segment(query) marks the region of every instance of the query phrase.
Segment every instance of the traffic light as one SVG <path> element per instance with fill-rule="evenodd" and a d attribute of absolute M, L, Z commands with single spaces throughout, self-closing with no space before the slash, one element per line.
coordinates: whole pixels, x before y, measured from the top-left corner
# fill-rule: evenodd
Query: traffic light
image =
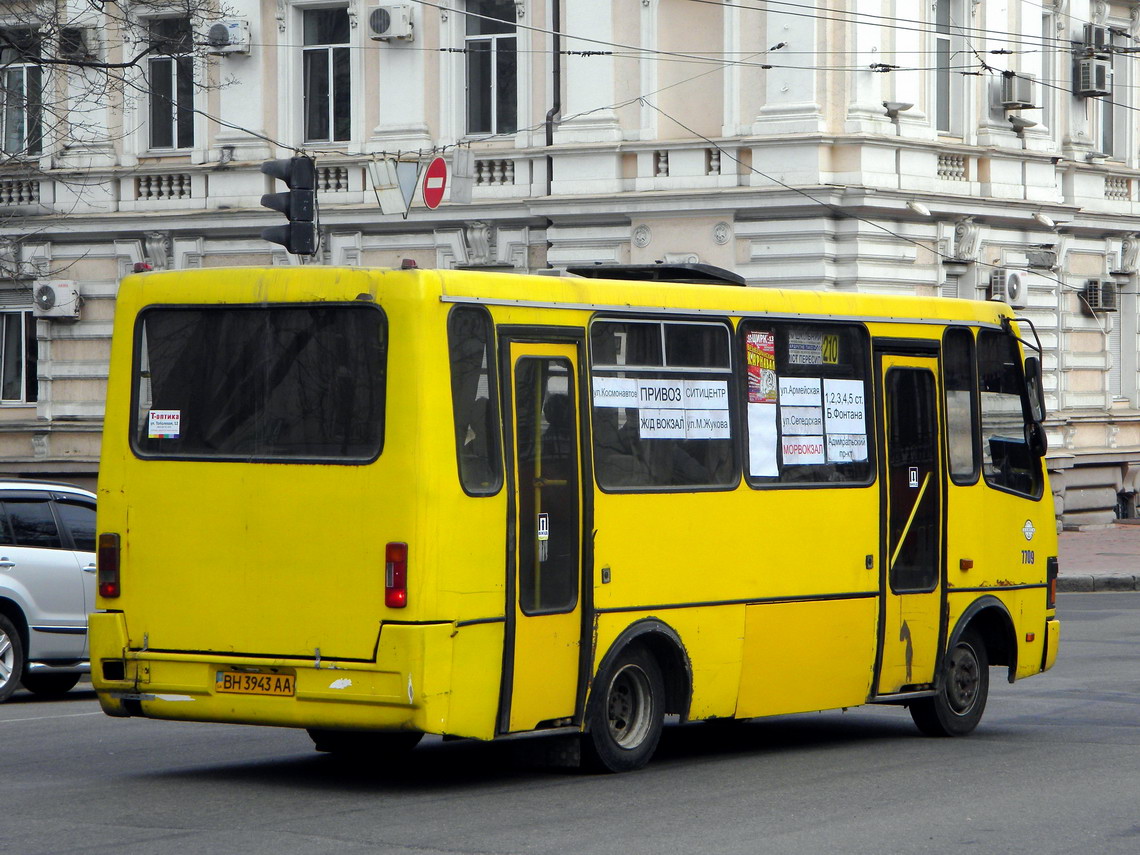
<path fill-rule="evenodd" d="M 265 161 L 261 167 L 261 172 L 283 181 L 291 189 L 287 192 L 264 194 L 261 198 L 261 205 L 286 214 L 289 224 L 262 229 L 261 237 L 265 240 L 284 246 L 289 253 L 299 255 L 312 255 L 316 253 L 319 241 L 317 232 L 316 175 L 314 160 L 310 157 L 299 156 L 290 158 Z"/>

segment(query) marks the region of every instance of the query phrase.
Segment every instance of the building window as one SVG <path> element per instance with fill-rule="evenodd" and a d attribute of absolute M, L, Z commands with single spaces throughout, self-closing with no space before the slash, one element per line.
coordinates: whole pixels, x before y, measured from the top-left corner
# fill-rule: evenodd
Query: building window
<path fill-rule="evenodd" d="M 516 132 L 517 127 L 517 36 L 515 23 L 516 7 L 513 0 L 467 0 L 465 48 L 467 53 L 467 129 L 470 134 L 487 133 L 500 134 Z"/>
<path fill-rule="evenodd" d="M 1127 133 L 1129 129 L 1131 110 L 1127 102 L 1130 89 L 1129 76 L 1131 57 L 1115 53 L 1116 33 L 1111 31 L 1109 35 L 1111 52 L 1108 57 L 1112 64 L 1112 74 L 1109 78 L 1109 86 L 1110 94 L 1096 99 L 1087 99 L 1093 104 L 1092 109 L 1099 111 L 1099 129 L 1098 150 L 1111 160 L 1126 161 L 1128 149 Z"/>
<path fill-rule="evenodd" d="M 1121 330 L 1123 315 L 1119 320 L 1114 317 L 1108 331 L 1107 346 L 1109 361 L 1108 373 L 1109 401 L 1126 397 L 1123 386 L 1121 366 L 1122 360 L 1122 339 Z"/>
<path fill-rule="evenodd" d="M 189 18 L 163 18 L 152 20 L 149 24 L 150 43 L 154 49 L 148 62 L 149 91 L 150 149 L 189 148 L 193 146 L 193 100 L 194 88 L 193 77 L 192 34 Z"/>
<path fill-rule="evenodd" d="M 38 33 L 30 29 L 2 29 L 0 33 L 0 136 L 5 154 L 14 156 L 23 155 L 35 155 L 41 153 L 43 132 L 41 94 L 42 71 L 40 66 L 41 40 Z"/>
<path fill-rule="evenodd" d="M 19 403 L 31 403 L 37 401 L 37 346 L 34 318 L 31 311 L 0 311 L 0 402 L 8 404 Z"/>
<path fill-rule="evenodd" d="M 962 77 L 962 25 L 961 9 L 959 0 L 934 0 L 934 22 L 935 26 L 934 43 L 934 117 L 937 130 L 943 134 L 961 134 L 961 102 L 963 90 Z"/>
<path fill-rule="evenodd" d="M 1040 82 L 1036 88 L 1041 110 L 1041 125 L 1053 132 L 1056 126 L 1054 105 L 1057 91 L 1057 70 L 1058 64 L 1056 53 L 1052 51 L 1042 51 Z M 1042 19 L 1041 40 L 1042 44 L 1051 44 L 1056 32 L 1053 12 L 1043 11 Z"/>
<path fill-rule="evenodd" d="M 351 133 L 351 82 L 350 59 L 350 27 L 347 7 L 303 10 L 303 54 L 304 139 L 309 142 L 347 141 Z"/>

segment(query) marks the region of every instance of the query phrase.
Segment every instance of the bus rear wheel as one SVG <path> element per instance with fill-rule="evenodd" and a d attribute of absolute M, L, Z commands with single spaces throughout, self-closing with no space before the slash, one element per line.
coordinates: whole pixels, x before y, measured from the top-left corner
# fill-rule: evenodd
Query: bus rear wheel
<path fill-rule="evenodd" d="M 966 631 L 959 639 L 946 658 L 940 687 L 936 695 L 913 702 L 909 708 L 913 721 L 923 733 L 932 736 L 963 736 L 973 731 L 980 721 L 987 702 L 989 682 L 987 651 L 982 640 L 974 631 Z"/>
<path fill-rule="evenodd" d="M 635 648 L 623 652 L 599 674 L 595 682 L 587 712 L 587 731 L 583 736 L 583 767 L 593 771 L 616 772 L 631 771 L 645 766 L 657 747 L 663 726 L 664 681 L 656 660 L 645 649 Z"/>
<path fill-rule="evenodd" d="M 367 758 L 376 759 L 400 757 L 412 751 L 422 738 L 423 734 L 415 731 L 382 732 L 342 731 L 311 728 L 307 730 L 316 750 L 345 758 Z"/>

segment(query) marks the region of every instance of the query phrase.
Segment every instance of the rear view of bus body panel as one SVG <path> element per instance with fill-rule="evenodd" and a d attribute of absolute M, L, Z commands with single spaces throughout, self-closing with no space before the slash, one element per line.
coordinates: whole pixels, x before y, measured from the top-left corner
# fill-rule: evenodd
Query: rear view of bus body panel
<path fill-rule="evenodd" d="M 433 575 L 441 560 L 453 563 L 456 556 L 440 554 L 439 483 L 446 477 L 428 449 L 452 442 L 446 396 L 424 394 L 412 364 L 446 376 L 446 350 L 426 347 L 422 330 L 440 306 L 416 293 L 421 282 L 405 276 L 391 288 L 380 273 L 299 276 L 266 271 L 229 271 L 222 285 L 199 273 L 127 280 L 120 293 L 100 488 L 99 529 L 121 537 L 121 596 L 101 599 L 92 623 L 94 682 L 108 713 L 316 727 L 404 728 L 490 736 L 497 693 L 492 687 L 473 696 L 472 680 L 461 677 L 448 692 L 452 667 L 482 675 L 501 659 L 502 624 L 458 626 L 466 615 L 485 617 L 503 602 L 489 584 L 474 585 L 466 597 L 436 597 Z M 388 342 L 383 450 L 375 460 L 350 463 L 149 458 L 131 449 L 131 371 L 135 318 L 148 305 L 180 305 L 190 296 L 201 305 L 342 302 L 368 294 L 385 314 Z M 391 542 L 408 544 L 408 607 L 386 606 L 386 548 Z M 287 691 L 284 697 L 222 691 L 225 674 L 250 674 L 249 685 Z M 451 699 L 463 699 L 450 723 Z M 435 513 L 424 511 L 432 495 Z"/>
<path fill-rule="evenodd" d="M 316 662 L 210 654 L 168 654 L 128 649 L 125 614 L 106 612 L 91 615 L 92 655 L 99 669 L 93 676 L 103 711 L 112 716 L 140 715 L 173 720 L 369 730 L 412 730 L 488 739 L 493 736 L 496 695 L 478 682 L 488 663 L 502 657 L 502 623 L 460 627 L 447 623 L 418 626 L 387 624 L 381 628 L 374 662 Z M 293 682 L 293 697 L 224 694 L 218 690 L 218 673 L 247 673 L 274 679 L 288 676 Z"/>

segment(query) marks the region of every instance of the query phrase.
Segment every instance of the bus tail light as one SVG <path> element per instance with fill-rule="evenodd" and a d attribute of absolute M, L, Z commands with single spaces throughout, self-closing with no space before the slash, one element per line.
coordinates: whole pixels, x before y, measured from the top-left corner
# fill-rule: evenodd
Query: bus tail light
<path fill-rule="evenodd" d="M 1059 561 L 1057 556 L 1047 557 L 1047 601 L 1046 605 L 1047 609 L 1052 609 L 1056 607 L 1056 602 L 1057 584 L 1059 569 Z"/>
<path fill-rule="evenodd" d="M 101 533 L 98 538 L 97 553 L 97 584 L 99 596 L 106 598 L 116 598 L 120 596 L 120 536 L 116 533 Z"/>
<path fill-rule="evenodd" d="M 385 566 L 385 605 L 390 608 L 404 608 L 407 604 L 407 558 L 408 548 L 406 543 L 396 542 L 391 542 L 386 545 Z"/>

